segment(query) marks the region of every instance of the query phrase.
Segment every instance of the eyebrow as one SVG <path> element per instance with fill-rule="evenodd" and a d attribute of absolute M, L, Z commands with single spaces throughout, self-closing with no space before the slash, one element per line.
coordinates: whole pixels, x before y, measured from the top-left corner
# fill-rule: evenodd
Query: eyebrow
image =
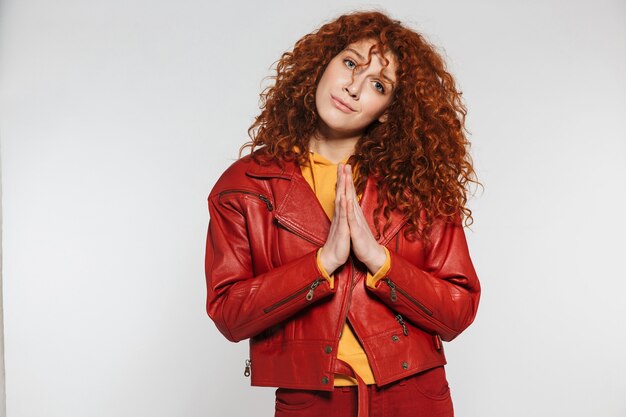
<path fill-rule="evenodd" d="M 357 55 L 360 60 L 365 61 L 366 61 L 365 57 L 359 53 L 359 52 L 352 48 L 346 48 L 345 51 L 350 51 Z M 392 86 L 395 85 L 394 81 L 393 81 L 389 78 L 383 73 L 382 77 L 392 85 Z M 377 50 L 376 52 L 374 52 L 372 53 L 378 55 L 378 54 Z"/>

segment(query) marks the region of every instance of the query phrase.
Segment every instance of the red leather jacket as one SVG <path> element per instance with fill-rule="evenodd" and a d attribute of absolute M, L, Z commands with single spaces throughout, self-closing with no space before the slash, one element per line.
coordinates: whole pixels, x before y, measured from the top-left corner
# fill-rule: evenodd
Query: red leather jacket
<path fill-rule="evenodd" d="M 377 385 L 383 385 L 433 367 L 446 363 L 441 340 L 451 341 L 473 322 L 479 302 L 480 285 L 470 258 L 463 229 L 459 223 L 436 222 L 432 229 L 430 245 L 405 239 L 402 230 L 406 222 L 401 213 L 393 212 L 390 228 L 377 240 L 390 251 L 391 268 L 374 290 L 365 285 L 366 268 L 356 259 L 352 258 L 335 272 L 335 284 L 333 290 L 321 275 L 316 262 L 316 252 L 325 242 L 331 223 L 295 162 L 286 162 L 282 170 L 278 165 L 260 166 L 248 156 L 233 163 L 218 180 L 208 198 L 210 218 L 206 250 L 207 312 L 225 338 L 235 342 L 250 338 L 250 349 L 252 385 L 324 390 L 333 390 L 337 346 L 344 321 L 348 320 L 367 354 Z M 367 182 L 360 204 L 373 231 L 373 213 L 377 200 L 377 185 L 371 177 Z"/>

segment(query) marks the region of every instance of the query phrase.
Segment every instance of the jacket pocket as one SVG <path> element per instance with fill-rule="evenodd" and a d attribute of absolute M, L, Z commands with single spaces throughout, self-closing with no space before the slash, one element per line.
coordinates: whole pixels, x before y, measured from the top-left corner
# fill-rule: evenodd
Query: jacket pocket
<path fill-rule="evenodd" d="M 312 301 L 316 288 L 326 279 L 319 277 L 309 285 L 295 292 L 273 304 L 263 309 L 264 313 L 269 313 L 278 308 L 288 303 L 297 298 L 302 296 L 308 302 Z"/>
<path fill-rule="evenodd" d="M 444 400 L 450 397 L 450 390 L 445 371 L 444 366 L 437 366 L 409 377 L 409 385 L 415 389 L 418 396 L 421 394 L 423 396 L 436 401 Z"/>
<path fill-rule="evenodd" d="M 276 411 L 287 411 L 304 410 L 314 405 L 320 398 L 318 391 L 312 390 L 291 389 L 283 388 L 278 388 L 275 393 L 276 397 L 275 403 Z"/>
<path fill-rule="evenodd" d="M 225 190 L 219 193 L 219 197 L 221 198 L 228 195 L 233 194 L 242 194 L 251 196 L 256 198 L 264 203 L 269 211 L 273 211 L 274 207 L 272 203 L 268 197 L 264 195 L 257 192 L 247 190 L 235 189 L 231 189 L 229 190 Z"/>
<path fill-rule="evenodd" d="M 389 277 L 383 280 L 390 288 L 390 300 L 394 303 L 398 301 L 398 292 L 407 300 L 412 304 L 416 306 L 429 316 L 433 315 L 432 311 L 430 310 L 417 300 L 395 284 Z"/>

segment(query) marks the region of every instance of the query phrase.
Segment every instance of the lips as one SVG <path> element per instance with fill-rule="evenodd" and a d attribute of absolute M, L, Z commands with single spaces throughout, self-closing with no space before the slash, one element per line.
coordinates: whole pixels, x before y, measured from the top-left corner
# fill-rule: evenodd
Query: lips
<path fill-rule="evenodd" d="M 340 110 L 346 113 L 350 113 L 354 112 L 354 108 L 353 110 L 348 104 L 336 97 L 332 95 L 331 94 L 331 99 L 334 105 Z"/>

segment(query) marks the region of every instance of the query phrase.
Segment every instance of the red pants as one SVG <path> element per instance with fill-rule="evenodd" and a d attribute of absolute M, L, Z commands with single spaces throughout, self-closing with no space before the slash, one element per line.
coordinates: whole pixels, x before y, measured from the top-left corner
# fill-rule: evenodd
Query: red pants
<path fill-rule="evenodd" d="M 448 384 L 443 365 L 378 388 L 374 385 L 368 386 L 369 408 L 369 417 L 453 417 L 454 413 Z M 276 389 L 275 417 L 357 417 L 357 387 L 337 387 L 331 392 L 308 390 L 295 390 L 282 388 Z"/>

